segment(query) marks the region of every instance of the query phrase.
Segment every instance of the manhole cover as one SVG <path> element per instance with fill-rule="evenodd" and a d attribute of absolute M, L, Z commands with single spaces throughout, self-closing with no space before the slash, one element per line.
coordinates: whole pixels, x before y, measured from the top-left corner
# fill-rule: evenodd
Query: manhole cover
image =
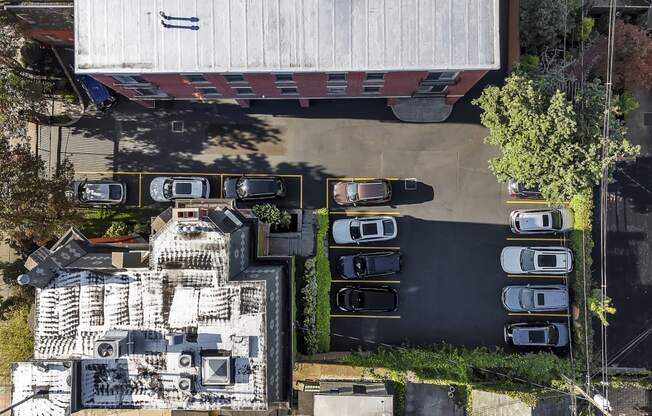
<path fill-rule="evenodd" d="M 407 178 L 404 180 L 405 184 L 405 190 L 416 190 L 417 188 L 417 179 L 415 178 Z"/>
<path fill-rule="evenodd" d="M 652 113 L 644 113 L 644 125 L 647 126 L 652 126 Z"/>
<path fill-rule="evenodd" d="M 172 121 L 171 125 L 171 129 L 173 133 L 182 133 L 184 130 L 184 125 L 183 121 Z"/>

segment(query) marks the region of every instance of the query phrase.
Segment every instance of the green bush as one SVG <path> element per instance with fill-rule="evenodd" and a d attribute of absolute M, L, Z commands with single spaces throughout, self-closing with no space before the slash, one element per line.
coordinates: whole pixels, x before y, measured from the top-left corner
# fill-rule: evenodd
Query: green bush
<path fill-rule="evenodd" d="M 580 41 L 585 42 L 589 40 L 590 36 L 594 29 L 595 25 L 595 19 L 587 16 L 588 17 L 583 17 L 579 26 L 577 34 L 577 40 Z"/>
<path fill-rule="evenodd" d="M 330 313 L 331 309 L 330 298 L 331 281 L 332 279 L 328 254 L 328 248 L 329 216 L 327 208 L 322 208 L 317 211 L 317 233 L 316 256 L 316 268 L 318 293 L 317 314 L 317 322 L 318 352 L 328 352 L 330 349 Z"/>
<path fill-rule="evenodd" d="M 104 235 L 106 237 L 115 237 L 129 235 L 131 232 L 130 227 L 126 223 L 114 221 L 105 232 Z"/>
<path fill-rule="evenodd" d="M 639 108 L 640 104 L 634 95 L 630 91 L 626 91 L 622 94 L 616 97 L 616 103 L 618 113 L 624 116 Z"/>
<path fill-rule="evenodd" d="M 281 210 L 274 205 L 267 203 L 263 204 L 259 204 L 252 207 L 252 210 L 255 216 L 259 218 L 259 220 L 265 223 L 283 228 L 288 227 L 291 223 L 291 215 L 286 210 Z"/>
<path fill-rule="evenodd" d="M 532 70 L 538 68 L 540 64 L 540 60 L 539 56 L 535 55 L 532 55 L 526 54 L 521 56 L 520 60 L 520 64 L 524 70 Z"/>
<path fill-rule="evenodd" d="M 303 340 L 303 346 L 307 355 L 314 355 L 319 351 L 317 329 L 318 288 L 316 268 L 316 259 L 313 257 L 306 261 L 304 267 L 304 280 L 305 284 L 301 291 L 303 302 L 302 320 Z"/>
<path fill-rule="evenodd" d="M 151 217 L 158 215 L 161 210 L 148 208 L 132 208 L 118 207 L 120 208 L 102 209 L 85 209 L 77 211 L 82 220 L 80 226 L 80 231 L 86 236 L 90 238 L 104 236 L 111 226 L 113 222 L 122 222 L 127 224 L 135 230 L 142 230 L 145 234 L 149 233 Z"/>
<path fill-rule="evenodd" d="M 591 292 L 588 300 L 589 306 L 589 310 L 594 313 L 605 327 L 608 326 L 607 314 L 616 314 L 616 308 L 612 306 L 610 297 L 606 296 L 603 302 L 602 297 L 602 291 L 598 288 L 594 288 Z"/>
<path fill-rule="evenodd" d="M 537 55 L 542 52 L 544 48 L 549 47 L 553 48 L 561 46 L 563 42 L 565 33 L 570 33 L 574 32 L 576 21 L 575 15 L 577 10 L 576 5 L 577 1 L 559 0 L 521 0 L 520 5 L 520 30 L 521 44 L 526 53 Z"/>
<path fill-rule="evenodd" d="M 0 337 L 4 340 L 0 344 L 0 378 L 6 379 L 10 376 L 11 363 L 27 360 L 33 353 L 33 337 L 28 320 L 30 305 L 21 305 L 13 308 L 8 312 L 5 319 L 0 321 Z"/>

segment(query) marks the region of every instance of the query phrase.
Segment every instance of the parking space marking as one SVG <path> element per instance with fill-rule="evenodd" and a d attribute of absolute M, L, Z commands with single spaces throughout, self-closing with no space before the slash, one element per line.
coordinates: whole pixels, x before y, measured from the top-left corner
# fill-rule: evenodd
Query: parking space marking
<path fill-rule="evenodd" d="M 510 278 L 546 278 L 550 279 L 555 278 L 561 279 L 565 279 L 568 277 L 565 275 L 547 275 L 541 274 L 543 275 L 531 274 L 508 274 L 507 277 Z"/>
<path fill-rule="evenodd" d="M 513 200 L 509 200 L 505 201 L 505 203 L 510 204 L 531 204 L 548 205 L 548 202 L 544 200 L 527 200 L 511 199 Z"/>
<path fill-rule="evenodd" d="M 338 315 L 332 314 L 331 313 L 330 318 L 358 318 L 379 319 L 400 319 L 400 316 L 394 315 L 385 315 L 387 316 L 379 315 L 353 315 L 355 314 L 347 315 Z"/>
<path fill-rule="evenodd" d="M 344 215 L 348 216 L 367 215 L 382 215 L 401 216 L 400 212 L 388 211 L 384 212 L 382 211 L 329 211 L 329 215 Z"/>
<path fill-rule="evenodd" d="M 571 316 L 567 313 L 513 313 L 511 312 L 507 314 L 510 316 L 524 316 L 543 317 L 567 317 Z"/>
<path fill-rule="evenodd" d="M 507 237 L 506 239 L 509 241 L 555 241 L 562 242 L 566 241 L 566 239 L 562 237 Z"/>
<path fill-rule="evenodd" d="M 138 191 L 138 207 L 141 208 L 142 206 L 142 174 L 139 174 Z"/>
<path fill-rule="evenodd" d="M 356 284 L 367 283 L 388 284 L 400 284 L 400 280 L 365 280 L 351 279 L 347 280 L 346 279 L 342 280 L 331 280 L 332 283 L 343 283 Z"/>
<path fill-rule="evenodd" d="M 396 246 L 353 246 L 355 245 L 347 246 L 334 245 L 329 247 L 331 249 L 348 249 L 355 250 L 359 249 L 366 250 L 400 250 L 400 247 Z"/>

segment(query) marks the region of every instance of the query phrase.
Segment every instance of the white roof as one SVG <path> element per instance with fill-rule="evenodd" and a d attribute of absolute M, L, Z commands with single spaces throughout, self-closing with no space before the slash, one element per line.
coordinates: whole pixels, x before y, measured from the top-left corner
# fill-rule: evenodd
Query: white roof
<path fill-rule="evenodd" d="M 303 72 L 495 69 L 500 68 L 499 22 L 499 0 L 75 0 L 75 67 L 77 73 L 162 73 L 259 72 L 282 71 Z M 167 27 L 163 24 L 183 27 Z"/>
<path fill-rule="evenodd" d="M 389 395 L 352 395 L 320 394 L 318 393 L 314 395 L 314 416 L 327 416 L 331 415 L 346 416 L 393 416 L 393 397 Z"/>

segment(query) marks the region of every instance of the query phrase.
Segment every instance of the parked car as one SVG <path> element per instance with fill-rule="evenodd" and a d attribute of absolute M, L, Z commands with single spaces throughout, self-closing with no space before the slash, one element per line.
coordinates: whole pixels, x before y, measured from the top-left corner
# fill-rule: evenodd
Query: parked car
<path fill-rule="evenodd" d="M 537 187 L 527 187 L 513 178 L 510 178 L 507 183 L 509 195 L 514 198 L 527 199 L 536 198 L 540 198 L 542 197 L 541 193 Z"/>
<path fill-rule="evenodd" d="M 338 220 L 334 221 L 332 231 L 335 242 L 339 244 L 346 244 L 366 242 L 384 241 L 394 239 L 397 234 L 397 226 L 396 221 L 393 217 L 385 216 L 374 217 L 350 218 Z"/>
<path fill-rule="evenodd" d="M 527 323 L 519 323 L 509 324 L 504 327 L 504 337 L 506 344 L 518 347 L 566 347 L 569 343 L 569 332 L 568 327 L 565 323 L 537 322 L 529 322 Z"/>
<path fill-rule="evenodd" d="M 272 176 L 257 176 L 253 177 L 245 176 L 240 177 L 227 177 L 224 181 L 224 197 L 242 200 L 247 200 L 270 199 L 281 198 L 286 195 L 286 187 L 284 182 L 280 177 Z"/>
<path fill-rule="evenodd" d="M 126 202 L 126 184 L 122 182 L 110 180 L 83 180 L 72 182 L 70 192 L 67 192 L 68 196 L 77 203 L 83 206 L 107 206 L 123 204 Z"/>
<path fill-rule="evenodd" d="M 501 266 L 506 273 L 521 274 L 562 274 L 569 273 L 572 269 L 573 257 L 570 249 L 563 247 L 528 247 L 510 246 L 503 249 L 501 255 Z"/>
<path fill-rule="evenodd" d="M 157 177 L 150 183 L 150 194 L 153 199 L 158 202 L 166 202 L 179 199 L 187 199 L 208 198 L 210 191 L 210 185 L 208 179 L 201 177 Z"/>
<path fill-rule="evenodd" d="M 369 287 L 347 286 L 339 290 L 336 297 L 337 306 L 343 311 L 350 312 L 392 312 L 396 310 L 398 305 L 397 294 L 396 290 L 387 286 L 375 287 Z"/>
<path fill-rule="evenodd" d="M 346 279 L 356 279 L 395 274 L 401 271 L 402 260 L 400 252 L 393 251 L 387 252 L 365 253 L 360 253 L 352 255 L 345 255 L 340 257 L 337 264 L 337 268 L 340 276 Z"/>
<path fill-rule="evenodd" d="M 95 105 L 98 110 L 104 111 L 111 107 L 116 101 L 116 96 L 100 82 L 88 75 L 79 75 L 77 78 L 83 89 L 91 102 Z"/>
<path fill-rule="evenodd" d="M 523 286 L 508 286 L 503 289 L 502 294 L 502 301 L 503 305 L 508 311 L 515 312 L 534 312 L 545 311 L 566 310 L 569 305 L 569 299 L 567 287 L 563 285 L 525 285 Z"/>
<path fill-rule="evenodd" d="M 573 215 L 571 210 L 566 208 L 549 208 L 545 209 L 515 210 L 510 213 L 510 227 L 512 232 L 518 234 L 534 234 L 557 233 L 564 233 L 570 230 L 573 225 Z"/>
<path fill-rule="evenodd" d="M 333 198 L 337 204 L 346 206 L 355 205 L 369 205 L 386 203 L 390 201 L 392 193 L 390 181 L 382 179 L 375 179 L 371 180 L 342 181 L 335 183 L 333 190 Z"/>

